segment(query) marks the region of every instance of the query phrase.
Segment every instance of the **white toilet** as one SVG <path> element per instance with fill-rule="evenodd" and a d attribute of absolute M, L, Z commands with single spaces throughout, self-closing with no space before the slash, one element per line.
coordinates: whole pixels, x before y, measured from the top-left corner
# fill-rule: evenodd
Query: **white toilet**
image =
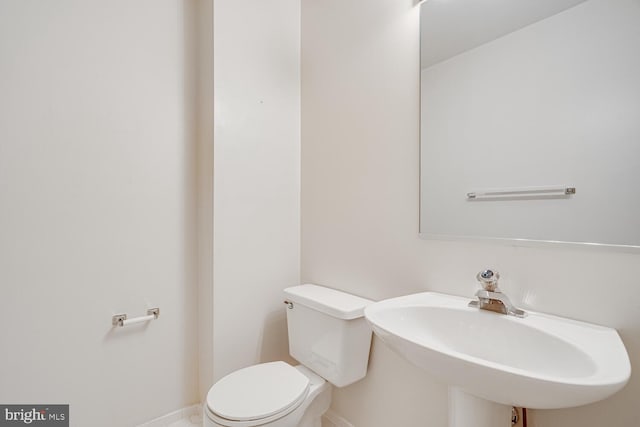
<path fill-rule="evenodd" d="M 331 384 L 340 388 L 353 383 L 366 376 L 371 340 L 371 331 L 363 316 L 363 310 L 372 301 L 332 289 L 310 284 L 306 284 L 285 289 L 290 354 L 302 364 L 295 367 L 280 361 L 254 365 L 231 373 L 214 384 L 208 393 L 203 409 L 204 427 L 321 427 L 321 416 L 329 409 L 331 398 Z"/>

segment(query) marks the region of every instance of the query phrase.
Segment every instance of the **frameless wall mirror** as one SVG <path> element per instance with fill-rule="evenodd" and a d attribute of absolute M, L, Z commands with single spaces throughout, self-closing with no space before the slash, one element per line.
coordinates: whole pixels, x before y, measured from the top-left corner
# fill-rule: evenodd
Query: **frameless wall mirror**
<path fill-rule="evenodd" d="M 425 238 L 479 238 L 503 241 L 545 241 L 594 244 L 635 249 L 640 246 L 640 0 L 428 0 L 421 5 L 421 192 L 420 233 Z"/>

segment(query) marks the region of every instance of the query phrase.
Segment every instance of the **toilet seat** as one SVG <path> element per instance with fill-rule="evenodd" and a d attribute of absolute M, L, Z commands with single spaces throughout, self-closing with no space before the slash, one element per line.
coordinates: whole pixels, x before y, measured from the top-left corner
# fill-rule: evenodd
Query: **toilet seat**
<path fill-rule="evenodd" d="M 210 390 L 207 396 L 207 406 L 212 413 L 221 419 L 227 421 L 229 425 L 245 424 L 247 422 L 256 422 L 265 423 L 284 416 L 296 409 L 307 397 L 310 387 L 310 379 L 297 369 L 284 362 L 278 361 L 251 366 L 234 372 L 219 380 Z"/>

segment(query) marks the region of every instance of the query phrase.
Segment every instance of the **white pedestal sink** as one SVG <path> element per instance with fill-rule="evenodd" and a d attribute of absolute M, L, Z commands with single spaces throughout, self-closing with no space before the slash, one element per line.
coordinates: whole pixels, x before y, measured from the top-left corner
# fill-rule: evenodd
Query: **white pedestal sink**
<path fill-rule="evenodd" d="M 614 329 L 530 311 L 524 319 L 467 307 L 471 299 L 430 292 L 426 292 L 382 301 L 365 308 L 365 315 L 375 334 L 393 350 L 414 364 L 449 386 L 450 427 L 510 427 L 511 406 L 541 409 L 562 408 L 584 405 L 605 399 L 624 387 L 630 376 L 630 363 L 625 347 Z"/>
<path fill-rule="evenodd" d="M 511 427 L 511 418 L 512 406 L 504 405 L 479 398 L 467 393 L 456 387 L 449 387 L 449 427 Z"/>

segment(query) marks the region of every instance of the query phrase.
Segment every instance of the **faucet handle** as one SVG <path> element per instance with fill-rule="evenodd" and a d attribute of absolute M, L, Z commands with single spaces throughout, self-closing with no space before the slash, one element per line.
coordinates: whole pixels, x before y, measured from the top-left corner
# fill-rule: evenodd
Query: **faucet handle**
<path fill-rule="evenodd" d="M 487 291 L 492 292 L 499 292 L 498 287 L 498 281 L 500 277 L 499 273 L 488 269 L 482 271 L 477 274 L 476 278 L 480 283 L 483 288 Z"/>

